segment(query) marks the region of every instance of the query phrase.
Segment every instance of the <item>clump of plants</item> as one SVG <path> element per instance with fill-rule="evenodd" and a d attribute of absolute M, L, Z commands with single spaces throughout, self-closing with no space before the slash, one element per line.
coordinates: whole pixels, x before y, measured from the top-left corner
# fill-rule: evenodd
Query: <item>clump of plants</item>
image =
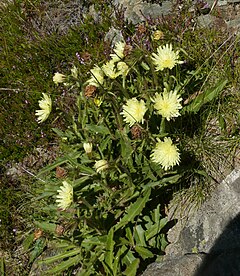
<path fill-rule="evenodd" d="M 43 169 L 37 177 L 41 180 L 38 187 L 41 217 L 34 222 L 41 232 L 35 232 L 34 245 L 41 243 L 41 253 L 47 243 L 42 231 L 48 232 L 54 240 L 59 253 L 40 262 L 42 264 L 50 264 L 51 268 L 46 272 L 50 275 L 64 271 L 73 271 L 81 275 L 136 275 L 144 269 L 148 263 L 152 262 L 162 255 L 167 244 L 165 235 L 168 225 L 168 220 L 164 211 L 164 201 L 169 189 L 197 171 L 199 165 L 184 138 L 192 139 L 192 132 L 188 127 L 189 117 L 195 116 L 220 95 L 227 83 L 226 79 L 217 80 L 212 87 L 198 91 L 205 77 L 200 68 L 194 69 L 187 65 L 191 59 L 186 52 L 171 41 L 167 43 L 162 40 L 162 31 L 154 31 L 147 43 L 139 45 L 131 41 L 122 40 L 116 43 L 106 60 L 99 60 L 86 74 L 86 62 L 81 62 L 71 67 L 68 75 L 57 71 L 53 76 L 53 81 L 57 87 L 64 86 L 68 94 L 77 90 L 76 105 L 77 109 L 67 130 L 53 129 L 61 138 L 65 154 L 54 163 Z M 53 106 L 51 95 L 43 92 L 36 115 L 40 124 L 46 124 Z M 193 162 L 189 166 L 189 156 Z"/>

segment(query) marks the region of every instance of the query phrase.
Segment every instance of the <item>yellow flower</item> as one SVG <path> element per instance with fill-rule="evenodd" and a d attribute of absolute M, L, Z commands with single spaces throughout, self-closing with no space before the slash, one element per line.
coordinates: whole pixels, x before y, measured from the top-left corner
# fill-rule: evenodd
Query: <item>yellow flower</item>
<path fill-rule="evenodd" d="M 92 143 L 83 143 L 83 147 L 86 153 L 89 154 L 92 152 Z"/>
<path fill-rule="evenodd" d="M 144 115 L 147 110 L 145 103 L 143 100 L 138 101 L 136 98 L 128 99 L 126 105 L 123 105 L 123 110 L 121 113 L 124 117 L 124 121 L 127 123 L 129 123 L 130 127 L 136 122 L 140 122 L 143 123 L 144 118 L 143 120 Z"/>
<path fill-rule="evenodd" d="M 163 32 L 159 30 L 158 30 L 154 32 L 153 35 L 153 39 L 155 40 L 159 40 L 163 38 L 164 36 Z"/>
<path fill-rule="evenodd" d="M 40 110 L 36 110 L 35 115 L 39 117 L 37 119 L 38 123 L 40 123 L 44 122 L 48 117 L 51 112 L 52 108 L 52 101 L 50 97 L 47 94 L 43 93 L 42 92 L 43 98 L 42 100 L 39 100 L 39 107 L 41 108 Z"/>
<path fill-rule="evenodd" d="M 184 62 L 178 60 L 179 58 L 179 51 L 174 52 L 172 49 L 172 45 L 171 44 L 167 44 L 164 46 L 159 46 L 157 49 L 157 54 L 153 53 L 152 55 L 152 59 L 157 71 L 161 70 L 161 71 L 165 68 L 167 68 L 172 69 L 176 64 L 180 64 Z"/>
<path fill-rule="evenodd" d="M 98 173 L 109 168 L 109 165 L 107 161 L 102 159 L 103 160 L 96 161 L 94 166 L 96 170 L 97 174 Z"/>
<path fill-rule="evenodd" d="M 94 67 L 94 68 L 90 70 L 92 77 L 87 81 L 88 85 L 92 85 L 96 87 L 98 87 L 103 84 L 104 80 L 104 74 L 101 68 L 97 66 Z"/>
<path fill-rule="evenodd" d="M 172 167 L 180 163 L 180 156 L 178 148 L 174 145 L 173 144 L 171 138 L 165 136 L 164 141 L 162 141 L 158 139 L 158 141 L 151 155 L 151 158 L 153 162 L 160 164 L 163 168 L 165 170 L 167 170 Z"/>
<path fill-rule="evenodd" d="M 128 65 L 124 62 L 121 61 L 117 63 L 117 68 L 119 72 L 119 74 L 123 76 L 127 76 L 127 75 L 129 71 L 130 70 Z"/>
<path fill-rule="evenodd" d="M 112 60 L 109 61 L 102 66 L 102 69 L 105 75 L 110 78 L 113 79 L 117 78 L 119 75 L 119 74 L 116 70 L 114 61 Z"/>
<path fill-rule="evenodd" d="M 98 107 L 100 107 L 103 101 L 102 102 L 102 98 L 96 98 L 95 96 L 94 100 L 94 104 Z"/>
<path fill-rule="evenodd" d="M 70 206 L 73 201 L 73 189 L 72 185 L 70 185 L 67 181 L 63 181 L 63 187 L 62 185 L 58 191 L 57 190 L 58 194 L 56 197 L 57 198 L 56 200 L 58 207 L 64 210 Z"/>
<path fill-rule="evenodd" d="M 180 116 L 181 115 L 179 112 L 179 111 L 182 107 L 180 103 L 182 99 L 181 97 L 180 99 L 180 95 L 177 95 L 177 91 L 172 91 L 168 92 L 166 88 L 164 88 L 164 92 L 161 94 L 156 93 L 154 98 L 153 101 L 155 104 L 154 103 L 154 108 L 156 109 L 158 114 L 165 118 L 169 121 L 171 118 Z"/>
<path fill-rule="evenodd" d="M 63 74 L 56 72 L 58 73 L 55 73 L 53 77 L 53 81 L 55 84 L 62 83 L 65 81 L 66 76 Z"/>
<path fill-rule="evenodd" d="M 114 62 L 120 61 L 120 60 L 124 58 L 124 51 L 126 44 L 124 41 L 121 41 L 117 42 L 114 48 L 114 50 L 115 54 L 110 54 L 111 57 Z"/>

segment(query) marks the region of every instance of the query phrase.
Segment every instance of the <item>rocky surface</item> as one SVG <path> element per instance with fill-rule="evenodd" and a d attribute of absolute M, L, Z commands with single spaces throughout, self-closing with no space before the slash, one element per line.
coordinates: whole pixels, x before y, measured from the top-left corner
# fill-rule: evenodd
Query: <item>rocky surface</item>
<path fill-rule="evenodd" d="M 160 264 L 155 263 L 149 266 L 142 276 L 157 276 L 163 275 L 172 276 L 179 275 L 200 276 L 207 275 L 211 276 L 216 275 L 240 275 L 240 184 L 240 170 L 235 169 L 215 190 L 211 197 L 201 207 L 194 215 L 186 220 L 181 220 L 169 231 L 168 238 L 170 245 L 167 247 L 165 260 Z"/>

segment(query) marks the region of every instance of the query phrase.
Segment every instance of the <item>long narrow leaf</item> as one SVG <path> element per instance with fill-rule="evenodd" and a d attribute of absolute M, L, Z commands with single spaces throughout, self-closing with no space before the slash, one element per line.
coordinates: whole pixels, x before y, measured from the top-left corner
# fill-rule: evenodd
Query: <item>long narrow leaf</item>
<path fill-rule="evenodd" d="M 116 226 L 115 224 L 115 230 L 116 230 L 126 225 L 128 222 L 133 221 L 136 216 L 140 214 L 145 206 L 145 205 L 148 200 L 151 193 L 151 189 L 149 188 L 147 189 L 146 189 L 143 195 L 143 197 L 139 197 L 136 201 L 135 203 L 134 203 L 128 208 L 127 213 L 120 221 Z"/>
<path fill-rule="evenodd" d="M 136 276 L 137 274 L 137 270 L 139 266 L 140 261 L 139 259 L 135 259 L 127 268 L 123 273 L 123 275 L 130 276 Z"/>
<path fill-rule="evenodd" d="M 79 254 L 81 251 L 81 249 L 77 248 L 79 249 L 72 250 L 68 252 L 65 252 L 61 254 L 59 254 L 55 256 L 49 257 L 46 259 L 39 261 L 38 260 L 38 264 L 49 264 L 53 262 L 57 261 L 61 259 L 73 256 Z"/>
<path fill-rule="evenodd" d="M 78 255 L 76 256 L 71 258 L 65 261 L 63 261 L 54 268 L 47 271 L 45 272 L 49 275 L 56 275 L 53 273 L 58 273 L 64 271 L 68 269 L 72 266 L 77 264 L 80 260 L 79 256 Z"/>
<path fill-rule="evenodd" d="M 114 258 L 113 254 L 114 246 L 115 243 L 113 239 L 114 235 L 114 230 L 112 227 L 109 231 L 108 236 L 107 234 L 107 238 L 106 249 L 105 258 L 104 260 L 111 272 L 111 275 L 113 272 L 113 256 Z"/>
<path fill-rule="evenodd" d="M 203 93 L 198 95 L 189 105 L 182 109 L 182 114 L 186 112 L 194 112 L 194 113 L 198 112 L 203 105 L 211 101 L 215 98 L 216 98 L 226 85 L 228 81 L 226 80 L 222 80 L 213 88 L 211 88 L 207 90 Z"/>

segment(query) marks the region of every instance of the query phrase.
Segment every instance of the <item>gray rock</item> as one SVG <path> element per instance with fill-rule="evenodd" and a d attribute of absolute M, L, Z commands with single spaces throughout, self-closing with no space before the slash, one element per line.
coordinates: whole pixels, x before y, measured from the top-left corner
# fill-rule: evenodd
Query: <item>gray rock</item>
<path fill-rule="evenodd" d="M 191 217 L 186 223 L 179 235 L 175 235 L 174 231 L 176 227 L 178 233 L 180 228 L 174 226 L 169 232 L 168 238 L 172 242 L 167 249 L 167 254 L 174 255 L 180 255 L 193 252 L 202 252 L 209 253 L 216 242 L 227 226 L 229 228 L 227 236 L 221 236 L 221 242 L 216 246 L 215 244 L 215 251 L 224 250 L 239 247 L 240 249 L 240 223 L 232 221 L 240 212 L 240 170 L 234 170 L 216 189 L 211 198 L 204 203 L 194 216 Z M 232 222 L 230 229 L 229 226 L 229 222 Z"/>
<path fill-rule="evenodd" d="M 164 262 L 160 263 L 154 263 L 148 266 L 147 270 L 141 275 L 143 276 L 176 276 L 174 275 L 183 276 L 190 276 L 197 272 L 198 269 L 204 258 L 204 254 L 191 254 L 166 260 Z"/>
<path fill-rule="evenodd" d="M 240 274 L 240 182 L 240 170 L 235 169 L 215 190 L 211 197 L 201 206 L 199 210 L 184 223 L 181 220 L 169 231 L 168 240 L 172 243 L 167 247 L 165 260 L 161 264 L 157 263 L 150 265 L 142 276 L 156 276 L 160 275 L 169 276 L 173 276 L 177 275 L 184 276 L 239 276 Z"/>
<path fill-rule="evenodd" d="M 159 4 L 153 4 L 137 0 L 114 0 L 114 4 L 121 7 L 126 10 L 125 11 L 124 16 L 126 20 L 131 21 L 134 25 L 146 20 L 145 19 L 144 17 L 150 16 L 151 14 L 151 18 L 156 18 L 163 15 L 167 15 L 171 11 L 172 5 L 172 1 L 163 1 L 161 5 Z"/>

